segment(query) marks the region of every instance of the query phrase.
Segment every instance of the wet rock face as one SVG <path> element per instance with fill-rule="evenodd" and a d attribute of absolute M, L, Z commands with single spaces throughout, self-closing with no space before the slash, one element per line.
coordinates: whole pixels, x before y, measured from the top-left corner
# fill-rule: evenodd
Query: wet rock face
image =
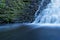
<path fill-rule="evenodd" d="M 34 21 L 34 15 L 37 9 L 38 9 L 38 5 L 41 0 L 22 0 L 26 3 L 25 6 L 26 6 L 24 10 L 25 13 L 21 15 L 23 16 L 20 18 L 21 22 L 29 22 L 29 23 Z M 29 4 L 28 5 L 28 3 L 29 3 Z"/>
<path fill-rule="evenodd" d="M 23 22 L 28 22 L 29 22 L 29 23 L 34 21 L 35 19 L 35 13 L 38 9 L 39 5 L 41 5 L 42 0 L 29 0 L 28 3 L 29 2 L 31 3 L 28 5 L 26 5 L 25 13 L 26 11 L 25 16 L 23 13 L 24 17 L 21 19 L 24 19 Z M 46 8 L 47 4 L 51 1 L 49 0 L 44 0 L 44 2 L 43 2 L 41 7 L 39 11 L 38 12 L 38 16 L 40 12 L 41 13 L 42 10 Z M 26 0 L 25 2 L 28 2 Z M 24 21 L 24 20 L 25 20 L 26 21 Z"/>

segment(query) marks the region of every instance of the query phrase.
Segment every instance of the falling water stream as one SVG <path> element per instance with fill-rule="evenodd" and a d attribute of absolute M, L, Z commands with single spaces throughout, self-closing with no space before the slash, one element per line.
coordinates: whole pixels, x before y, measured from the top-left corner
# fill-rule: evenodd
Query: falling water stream
<path fill-rule="evenodd" d="M 46 9 L 42 10 L 42 12 L 41 13 L 39 13 L 39 15 L 37 17 L 36 14 L 38 14 L 38 11 L 39 11 L 40 7 L 38 8 L 38 10 L 36 11 L 35 16 L 36 16 L 35 21 L 33 23 L 39 23 L 39 24 L 42 24 L 42 23 L 49 23 L 49 24 L 52 24 L 53 23 L 53 24 L 57 24 L 57 23 L 59 24 L 60 23 L 60 0 L 51 0 L 51 2 L 46 6 Z M 42 1 L 43 2 L 43 1 Z M 40 5 L 39 6 L 40 6 Z"/>
<path fill-rule="evenodd" d="M 41 5 L 39 5 L 38 9 L 35 14 L 35 18 L 36 17 L 34 21 L 31 23 L 21 23 L 23 24 L 19 23 L 9 24 L 2 26 L 0 26 L 0 40 L 60 40 L 60 27 L 59 29 L 60 25 L 60 0 L 50 0 L 52 1 L 48 4 L 47 4 L 46 8 L 42 10 L 43 11 L 39 13 L 37 12 L 41 10 L 40 9 L 44 2 L 44 0 L 42 0 Z M 10 30 L 12 31 L 7 31 Z M 38 15 L 37 16 L 37 14 L 38 14 Z M 55 27 L 56 27 L 56 28 L 55 29 Z M 13 29 L 14 29 L 14 30 L 13 31 Z M 2 31 L 3 31 L 3 32 L 2 33 Z"/>
<path fill-rule="evenodd" d="M 47 4 L 46 8 L 42 10 L 42 12 L 38 13 L 38 11 L 40 11 L 41 6 L 43 6 L 44 0 L 42 0 L 41 5 L 39 5 L 38 10 L 35 12 L 35 17 L 36 17 L 35 20 L 32 23 L 24 23 L 24 25 L 34 26 L 33 28 L 35 27 L 35 28 L 42 27 L 42 26 L 50 26 L 50 27 L 56 27 L 56 26 L 59 26 L 60 27 L 60 4 L 59 3 L 60 3 L 60 0 L 51 0 L 51 2 L 49 4 Z M 6 30 L 7 29 L 8 30 L 8 29 L 13 29 L 18 27 L 20 27 L 21 23 L 17 23 L 17 24 L 7 24 L 8 25 L 0 26 L 0 29 L 4 30 L 3 29 Z M 38 25 L 38 27 L 36 27 L 34 25 Z M 37 15 L 38 14 L 38 15 Z M 22 24 L 23 25 L 23 24 Z"/>

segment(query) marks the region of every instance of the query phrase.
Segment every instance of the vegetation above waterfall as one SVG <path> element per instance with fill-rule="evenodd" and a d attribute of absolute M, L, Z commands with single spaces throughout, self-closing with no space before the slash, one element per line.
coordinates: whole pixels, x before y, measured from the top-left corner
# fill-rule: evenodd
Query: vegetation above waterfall
<path fill-rule="evenodd" d="M 0 0 L 0 24 L 3 23 L 8 23 L 21 22 L 21 23 L 24 22 L 32 22 L 33 18 L 34 20 L 33 16 L 35 11 L 36 11 L 37 7 L 37 1 L 39 0 Z M 34 8 L 35 8 L 35 9 L 34 10 Z"/>
<path fill-rule="evenodd" d="M 23 1 L 22 3 L 22 0 L 0 0 L 0 21 L 2 22 L 6 22 L 4 23 L 9 22 L 7 23 L 15 21 L 19 15 L 23 13 L 24 12 L 22 12 L 25 5 Z"/>

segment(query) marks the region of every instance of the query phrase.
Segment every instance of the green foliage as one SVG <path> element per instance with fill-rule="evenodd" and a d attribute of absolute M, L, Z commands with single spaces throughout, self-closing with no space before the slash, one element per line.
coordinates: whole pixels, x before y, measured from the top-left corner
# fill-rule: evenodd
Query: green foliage
<path fill-rule="evenodd" d="M 16 20 L 23 12 L 23 11 L 25 4 L 22 0 L 0 0 L 0 18 L 1 19 L 1 18 L 5 20 L 3 21 L 7 21 L 8 22 Z M 0 21 L 1 21 L 1 20 L 0 20 Z"/>

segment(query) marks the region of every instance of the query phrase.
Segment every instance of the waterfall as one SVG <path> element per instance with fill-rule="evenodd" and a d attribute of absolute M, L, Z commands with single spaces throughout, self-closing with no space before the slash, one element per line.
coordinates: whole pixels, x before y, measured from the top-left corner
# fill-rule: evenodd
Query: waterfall
<path fill-rule="evenodd" d="M 55 24 L 60 23 L 60 0 L 50 0 L 52 1 L 48 4 L 47 5 L 45 9 L 43 10 L 42 10 L 43 11 L 39 13 L 39 15 L 37 15 L 38 13 L 39 10 L 40 12 L 40 9 L 43 4 L 44 0 L 42 0 L 41 6 L 40 4 L 39 7 L 35 14 L 35 18 L 36 17 L 33 23 L 50 23 L 48 24 L 53 23 Z"/>

